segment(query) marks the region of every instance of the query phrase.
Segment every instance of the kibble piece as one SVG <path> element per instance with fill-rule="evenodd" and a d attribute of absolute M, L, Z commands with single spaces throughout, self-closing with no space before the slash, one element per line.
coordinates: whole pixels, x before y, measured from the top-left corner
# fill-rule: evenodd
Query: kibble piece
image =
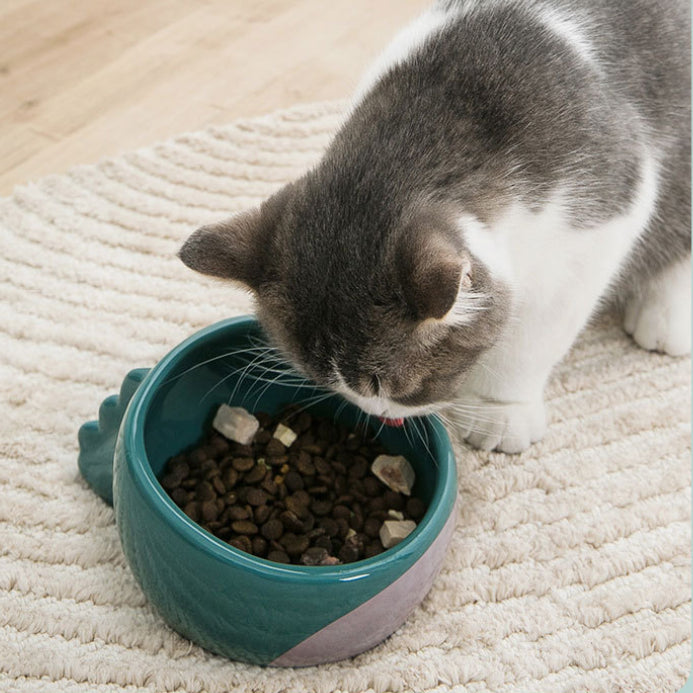
<path fill-rule="evenodd" d="M 388 507 L 384 497 L 381 496 L 369 499 L 367 506 L 370 514 L 372 514 L 381 511 L 385 511 Z"/>
<path fill-rule="evenodd" d="M 304 489 L 304 482 L 302 476 L 298 472 L 294 470 L 290 470 L 285 476 L 284 481 L 288 489 L 293 492 Z"/>
<path fill-rule="evenodd" d="M 183 508 L 184 513 L 192 520 L 195 522 L 198 522 L 200 518 L 200 503 L 192 501 L 186 504 Z"/>
<path fill-rule="evenodd" d="M 243 535 L 252 535 L 257 534 L 258 530 L 257 525 L 253 522 L 249 520 L 239 520 L 233 522 L 231 526 L 232 526 L 233 531 Z"/>
<path fill-rule="evenodd" d="M 286 510 L 279 515 L 279 519 L 287 530 L 294 532 L 300 532 L 303 527 L 303 522 L 295 513 L 290 510 Z"/>
<path fill-rule="evenodd" d="M 201 506 L 201 514 L 204 521 L 209 522 L 214 521 L 218 518 L 219 514 L 218 508 L 216 502 L 213 500 L 208 500 L 203 502 Z"/>
<path fill-rule="evenodd" d="M 287 510 L 289 510 L 301 519 L 305 519 L 309 514 L 308 505 L 302 502 L 302 498 L 300 499 L 296 497 L 296 493 L 286 498 L 285 502 Z"/>
<path fill-rule="evenodd" d="M 332 503 L 328 500 L 315 500 L 311 503 L 310 508 L 313 513 L 318 516 L 324 516 L 329 514 L 332 510 Z"/>
<path fill-rule="evenodd" d="M 282 456 L 286 454 L 286 447 L 279 439 L 275 438 L 271 438 L 267 443 L 265 449 L 265 453 L 269 456 L 277 457 Z"/>
<path fill-rule="evenodd" d="M 223 437 L 224 436 L 214 434 L 210 440 L 209 447 L 213 457 L 217 458 L 222 456 L 228 451 L 229 447 L 228 440 Z"/>
<path fill-rule="evenodd" d="M 265 523 L 268 519 L 270 515 L 272 510 L 270 506 L 265 504 L 266 505 L 261 505 L 255 508 L 253 513 L 256 524 L 261 525 Z"/>
<path fill-rule="evenodd" d="M 240 550 L 248 553 L 252 553 L 252 545 L 251 541 L 248 536 L 238 536 L 228 540 L 229 544 Z"/>
<path fill-rule="evenodd" d="M 292 494 L 292 497 L 298 502 L 306 506 L 310 504 L 311 500 L 311 496 L 304 490 L 298 490 Z"/>
<path fill-rule="evenodd" d="M 225 486 L 228 490 L 232 489 L 237 483 L 239 478 L 239 472 L 231 466 L 228 466 L 224 471 L 221 478 Z M 227 458 L 229 459 L 229 464 L 233 463 L 232 462 L 231 458 Z"/>
<path fill-rule="evenodd" d="M 278 491 L 277 485 L 271 477 L 271 475 L 266 475 L 261 484 L 261 488 L 263 489 L 272 496 L 276 495 Z"/>
<path fill-rule="evenodd" d="M 393 509 L 389 509 L 387 514 L 390 519 L 399 520 L 399 521 L 404 520 L 404 516 L 402 512 Z"/>
<path fill-rule="evenodd" d="M 161 486 L 168 491 L 180 486 L 185 476 L 178 473 L 172 472 L 165 475 L 161 479 Z"/>
<path fill-rule="evenodd" d="M 349 542 L 345 542 L 345 543 L 339 551 L 338 556 L 343 562 L 348 563 L 353 562 L 359 560 L 360 556 L 360 552 L 357 545 Z"/>
<path fill-rule="evenodd" d="M 349 524 L 352 529 L 358 532 L 362 531 L 364 524 L 364 519 L 362 513 L 358 512 L 354 512 L 349 520 Z"/>
<path fill-rule="evenodd" d="M 338 533 L 338 526 L 337 522 L 333 519 L 329 517 L 324 517 L 319 520 L 318 526 L 322 528 L 329 537 L 335 537 Z"/>
<path fill-rule="evenodd" d="M 276 428 L 273 437 L 280 441 L 287 448 L 291 446 L 295 441 L 298 436 L 292 429 L 285 425 L 281 423 L 279 423 Z"/>
<path fill-rule="evenodd" d="M 379 537 L 379 533 L 382 522 L 376 518 L 370 517 L 365 520 L 363 528 L 363 532 L 370 538 L 375 539 Z"/>
<path fill-rule="evenodd" d="M 234 521 L 239 520 L 245 520 L 249 519 L 250 515 L 249 511 L 246 507 L 242 506 L 237 506 L 229 506 L 226 513 L 230 519 Z"/>
<path fill-rule="evenodd" d="M 234 457 L 232 461 L 233 468 L 239 472 L 246 472 L 252 469 L 255 463 L 252 457 Z"/>
<path fill-rule="evenodd" d="M 203 449 L 199 448 L 194 450 L 190 453 L 189 459 L 192 464 L 199 467 L 202 463 L 206 461 L 208 457 L 206 451 Z"/>
<path fill-rule="evenodd" d="M 265 555 L 267 551 L 268 544 L 266 539 L 259 535 L 255 535 L 252 539 L 251 545 L 253 554 L 261 557 Z"/>
<path fill-rule="evenodd" d="M 350 509 L 346 505 L 338 504 L 333 507 L 332 512 L 332 517 L 337 520 L 341 518 L 348 520 L 352 514 Z"/>
<path fill-rule="evenodd" d="M 378 455 L 371 466 L 372 473 L 392 490 L 410 496 L 415 479 L 415 474 L 413 469 L 405 457 L 399 455 L 395 456 L 389 455 Z"/>
<path fill-rule="evenodd" d="M 183 506 L 188 501 L 189 495 L 187 491 L 179 487 L 174 489 L 170 493 L 171 497 L 178 506 Z"/>
<path fill-rule="evenodd" d="M 314 540 L 314 546 L 321 547 L 325 549 L 330 553 L 332 553 L 334 546 L 333 542 L 330 537 L 326 536 L 321 536 Z"/>
<path fill-rule="evenodd" d="M 222 499 L 225 504 L 229 506 L 234 505 L 237 501 L 237 493 L 234 491 L 230 491 L 225 494 Z"/>
<path fill-rule="evenodd" d="M 249 488 L 246 496 L 246 500 L 249 505 L 254 506 L 260 506 L 265 504 L 269 498 L 268 494 L 264 490 L 257 488 L 253 487 Z"/>
<path fill-rule="evenodd" d="M 383 548 L 380 542 L 376 540 L 368 543 L 364 549 L 364 558 L 370 558 L 374 556 L 378 555 L 383 552 Z"/>
<path fill-rule="evenodd" d="M 262 481 L 266 475 L 267 469 L 264 463 L 262 464 L 258 463 L 248 471 L 244 474 L 244 482 L 248 484 L 256 484 Z"/>
<path fill-rule="evenodd" d="M 282 538 L 280 542 L 290 557 L 298 557 L 308 549 L 309 545 L 309 539 L 304 535 L 297 535 L 293 533 L 287 533 Z"/>
<path fill-rule="evenodd" d="M 298 470 L 302 475 L 307 476 L 313 476 L 316 470 L 314 464 L 312 463 L 310 455 L 306 452 L 304 448 L 300 453 L 296 465 Z"/>
<path fill-rule="evenodd" d="M 406 503 L 406 511 L 411 518 L 417 521 L 423 517 L 425 513 L 425 507 L 422 501 L 415 497 L 410 497 Z"/>
<path fill-rule="evenodd" d="M 291 560 L 289 556 L 285 551 L 281 550 L 273 549 L 267 555 L 267 559 L 275 562 L 287 564 L 291 563 Z"/>
<path fill-rule="evenodd" d="M 368 476 L 363 480 L 364 489 L 365 493 L 368 497 L 373 498 L 381 495 L 382 491 L 382 484 L 373 476 Z"/>
<path fill-rule="evenodd" d="M 404 509 L 405 502 L 406 498 L 403 494 L 396 492 L 388 488 L 383 495 L 383 499 L 386 505 L 386 508 L 391 508 L 400 511 Z"/>
<path fill-rule="evenodd" d="M 338 536 L 343 539 L 347 535 L 350 530 L 349 524 L 347 520 L 343 518 L 337 518 L 336 520 L 338 528 Z"/>
<path fill-rule="evenodd" d="M 239 407 L 231 407 L 223 403 L 217 411 L 213 421 L 213 428 L 226 437 L 243 445 L 249 445 L 252 441 L 260 425 L 258 419 L 243 408 Z"/>
<path fill-rule="evenodd" d="M 269 540 L 277 540 L 284 534 L 284 525 L 279 519 L 271 519 L 264 523 L 261 528 L 261 532 L 264 537 Z"/>
<path fill-rule="evenodd" d="M 416 523 L 410 520 L 388 520 L 383 523 L 379 534 L 381 542 L 384 548 L 390 548 L 394 546 L 411 534 L 416 527 Z"/>

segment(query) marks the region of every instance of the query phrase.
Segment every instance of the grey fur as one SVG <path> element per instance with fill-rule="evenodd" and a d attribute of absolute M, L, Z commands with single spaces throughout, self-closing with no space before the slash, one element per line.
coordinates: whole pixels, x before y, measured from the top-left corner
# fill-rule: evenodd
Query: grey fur
<path fill-rule="evenodd" d="M 441 2 L 457 16 L 410 57 L 383 74 L 339 131 L 318 166 L 282 191 L 259 213 L 198 231 L 181 250 L 181 259 L 195 269 L 244 282 L 257 292 L 258 314 L 272 337 L 303 370 L 322 383 L 334 385 L 334 366 L 351 387 L 364 395 L 375 394 L 381 385 L 395 401 L 412 406 L 451 399 L 461 378 L 480 353 L 494 343 L 508 313 L 507 288 L 492 279 L 484 266 L 466 250 L 452 222 L 461 209 L 490 223 L 511 199 L 521 198 L 531 208 L 540 209 L 560 182 L 570 185 L 573 222 L 578 229 L 601 223 L 629 208 L 639 176 L 642 145 L 661 151 L 661 178 L 657 214 L 614 285 L 613 296 L 636 290 L 638 283 L 690 252 L 690 10 L 687 2 L 668 0 L 491 0 L 474 3 L 480 10 L 465 11 L 469 1 Z M 454 327 L 425 317 L 439 317 L 460 275 L 454 264 L 466 256 L 471 262 L 472 289 L 488 296 L 486 307 L 468 324 Z M 599 70 L 594 69 L 537 19 L 537 7 L 551 6 L 588 27 Z M 420 267 L 431 267 L 436 281 L 413 280 Z M 452 258 L 436 257 L 441 238 Z M 232 239 L 240 232 L 240 246 Z"/>

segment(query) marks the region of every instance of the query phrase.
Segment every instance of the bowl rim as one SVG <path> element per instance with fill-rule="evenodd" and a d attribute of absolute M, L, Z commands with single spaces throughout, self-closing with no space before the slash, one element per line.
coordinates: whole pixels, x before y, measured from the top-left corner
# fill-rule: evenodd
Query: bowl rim
<path fill-rule="evenodd" d="M 309 582 L 346 581 L 359 580 L 374 574 L 389 570 L 393 563 L 405 562 L 413 564 L 429 547 L 440 533 L 453 510 L 456 498 L 456 465 L 452 445 L 443 424 L 435 417 L 420 417 L 436 438 L 438 471 L 436 485 L 426 513 L 413 532 L 402 542 L 374 557 L 336 566 L 306 566 L 278 563 L 249 554 L 227 544 L 205 530 L 182 512 L 165 491 L 154 474 L 146 454 L 143 423 L 158 389 L 167 379 L 169 373 L 185 355 L 221 332 L 243 333 L 260 325 L 253 315 L 244 315 L 224 319 L 199 330 L 169 351 L 149 372 L 132 397 L 123 422 L 123 433 L 125 460 L 145 501 L 179 537 L 220 561 L 240 567 L 260 577 L 303 583 Z"/>

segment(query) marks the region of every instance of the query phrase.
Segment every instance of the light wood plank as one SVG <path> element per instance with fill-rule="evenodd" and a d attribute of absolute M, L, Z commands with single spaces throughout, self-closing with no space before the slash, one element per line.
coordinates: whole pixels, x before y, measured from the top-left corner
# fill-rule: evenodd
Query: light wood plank
<path fill-rule="evenodd" d="M 186 0 L 95 0 L 12 0 L 12 10 L 3 9 L 0 36 L 5 35 L 7 49 L 0 60 L 0 194 L 8 194 L 15 185 L 81 163 L 87 163 L 188 131 L 305 102 L 348 97 L 364 68 L 399 28 L 430 4 L 423 0 L 276 0 L 208 0 L 193 2 Z"/>

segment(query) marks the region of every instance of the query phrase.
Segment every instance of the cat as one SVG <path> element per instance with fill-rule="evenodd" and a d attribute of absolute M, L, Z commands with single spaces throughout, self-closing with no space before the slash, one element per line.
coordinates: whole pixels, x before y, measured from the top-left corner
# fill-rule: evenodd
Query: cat
<path fill-rule="evenodd" d="M 253 210 L 196 230 L 178 252 L 183 262 L 194 270 L 240 283 L 254 292 L 258 317 L 273 342 L 301 372 L 389 423 L 446 408 L 458 432 L 474 447 L 517 453 L 542 437 L 547 427 L 543 393 L 548 377 L 594 312 L 612 302 L 622 309 L 625 330 L 644 348 L 679 355 L 690 353 L 690 6 L 686 0 L 450 0 L 437 4 L 400 33 L 364 77 L 344 121 L 318 165 Z"/>

